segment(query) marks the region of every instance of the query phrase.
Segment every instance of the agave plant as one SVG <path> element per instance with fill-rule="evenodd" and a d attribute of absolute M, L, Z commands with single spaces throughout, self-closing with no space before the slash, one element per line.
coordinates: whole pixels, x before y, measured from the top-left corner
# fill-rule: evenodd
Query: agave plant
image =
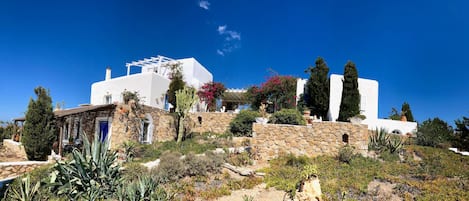
<path fill-rule="evenodd" d="M 117 154 L 109 151 L 109 146 L 108 142 L 100 142 L 98 135 L 95 134 L 93 143 L 90 144 L 85 134 L 83 137 L 84 141 L 84 147 L 82 153 L 77 149 L 72 150 L 72 157 L 70 161 L 60 162 L 56 163 L 50 176 L 50 180 L 51 190 L 59 195 L 67 196 L 71 200 L 79 200 L 83 199 L 88 200 L 104 199 L 111 198 L 116 191 L 122 180 L 118 164 L 116 164 Z"/>
<path fill-rule="evenodd" d="M 161 187 L 158 184 L 155 180 L 148 176 L 141 176 L 138 180 L 127 185 L 121 185 L 117 192 L 117 197 L 119 201 L 145 201 L 149 200 L 156 201 L 163 201 L 170 200 L 170 197 L 166 191 Z"/>
<path fill-rule="evenodd" d="M 401 150 L 403 146 L 404 142 L 404 140 L 399 136 L 392 136 L 391 138 L 390 136 L 387 145 L 387 149 L 388 149 L 390 153 L 395 153 Z"/>
<path fill-rule="evenodd" d="M 370 135 L 369 149 L 372 150 L 381 151 L 386 149 L 390 137 L 389 136 L 386 129 L 380 128 L 382 129 L 375 129 L 372 135 Z"/>
<path fill-rule="evenodd" d="M 122 147 L 124 151 L 125 159 L 126 162 L 131 162 L 135 156 L 136 148 L 136 143 L 133 141 L 128 141 L 123 143 Z"/>
<path fill-rule="evenodd" d="M 38 192 L 40 185 L 40 181 L 33 185 L 32 186 L 31 181 L 29 173 L 25 178 L 21 179 L 20 189 L 10 188 L 8 190 L 12 192 L 7 192 L 8 197 L 9 199 L 7 200 L 24 201 L 29 201 L 38 200 L 35 198 Z"/>

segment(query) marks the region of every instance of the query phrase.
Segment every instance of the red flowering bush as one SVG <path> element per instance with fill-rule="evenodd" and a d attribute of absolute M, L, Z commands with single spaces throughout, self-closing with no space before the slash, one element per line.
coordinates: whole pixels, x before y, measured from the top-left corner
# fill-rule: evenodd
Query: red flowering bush
<path fill-rule="evenodd" d="M 269 78 L 266 82 L 262 83 L 260 87 L 256 86 L 250 87 L 247 91 L 247 97 L 251 102 L 251 107 L 257 110 L 262 103 L 273 103 L 273 110 L 277 111 L 283 108 L 295 108 L 296 104 L 296 87 L 297 81 L 295 77 L 289 76 L 281 76 L 277 75 Z"/>
<path fill-rule="evenodd" d="M 206 102 L 209 110 L 210 111 L 215 111 L 216 107 L 216 99 L 221 98 L 226 89 L 224 85 L 222 83 L 214 82 L 210 82 L 205 84 L 201 87 L 201 88 L 197 93 L 200 98 L 200 100 Z"/>

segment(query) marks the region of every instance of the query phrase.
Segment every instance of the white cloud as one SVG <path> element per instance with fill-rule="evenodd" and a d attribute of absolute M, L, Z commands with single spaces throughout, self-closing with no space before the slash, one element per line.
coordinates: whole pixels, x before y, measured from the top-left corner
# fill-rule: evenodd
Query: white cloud
<path fill-rule="evenodd" d="M 224 34 L 226 30 L 227 25 L 222 25 L 224 26 L 218 26 L 218 29 L 217 30 L 220 35 Z"/>
<path fill-rule="evenodd" d="M 217 49 L 217 54 L 223 56 L 241 47 L 240 44 L 241 39 L 241 35 L 239 32 L 227 29 L 227 25 L 222 25 L 218 26 L 217 31 L 219 35 L 224 37 L 224 39 L 223 48 L 219 49 Z"/>
<path fill-rule="evenodd" d="M 206 10 L 209 10 L 210 3 L 208 2 L 210 1 L 202 0 L 200 1 L 199 2 L 199 7 L 200 7 Z"/>
<path fill-rule="evenodd" d="M 222 25 L 224 26 L 218 26 L 218 28 L 217 30 L 220 35 L 226 35 L 225 40 L 229 41 L 234 40 L 241 40 L 241 36 L 238 32 L 230 30 L 227 30 L 227 25 Z"/>

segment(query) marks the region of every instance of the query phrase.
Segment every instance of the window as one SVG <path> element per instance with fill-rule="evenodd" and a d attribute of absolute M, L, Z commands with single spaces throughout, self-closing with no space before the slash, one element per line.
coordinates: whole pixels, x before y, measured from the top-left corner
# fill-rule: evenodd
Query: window
<path fill-rule="evenodd" d="M 400 130 L 396 129 L 392 131 L 392 134 L 400 134 L 398 135 L 402 134 L 402 133 Z"/>
<path fill-rule="evenodd" d="M 112 95 L 106 95 L 105 98 L 105 104 L 111 104 L 112 102 Z"/>
<path fill-rule="evenodd" d="M 151 115 L 147 114 L 146 114 L 145 118 L 142 122 L 141 126 L 140 137 L 139 141 L 143 144 L 150 144 L 152 143 L 153 129 L 153 123 Z"/>
<path fill-rule="evenodd" d="M 68 144 L 69 142 L 70 135 L 69 134 L 69 124 L 67 121 L 63 126 L 62 130 L 63 134 L 63 144 Z"/>
<path fill-rule="evenodd" d="M 342 139 L 343 142 L 345 143 L 349 143 L 349 138 L 348 134 L 343 134 Z"/>

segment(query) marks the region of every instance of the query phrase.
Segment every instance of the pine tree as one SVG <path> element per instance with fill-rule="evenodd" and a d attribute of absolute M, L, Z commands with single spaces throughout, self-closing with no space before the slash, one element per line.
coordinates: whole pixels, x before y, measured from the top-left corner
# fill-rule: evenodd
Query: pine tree
<path fill-rule="evenodd" d="M 358 73 L 355 65 L 352 61 L 348 61 L 346 65 L 345 64 L 344 75 L 342 95 L 339 114 L 338 121 L 349 121 L 349 117 L 350 118 L 356 115 L 360 114 L 360 96 L 358 88 Z"/>
<path fill-rule="evenodd" d="M 415 122 L 412 112 L 410 108 L 410 106 L 407 102 L 403 102 L 401 110 L 402 112 L 406 117 L 407 121 L 411 122 Z"/>
<path fill-rule="evenodd" d="M 183 75 L 181 69 L 181 64 L 179 63 L 170 63 L 172 64 L 168 64 L 168 66 L 171 70 L 171 80 L 168 91 L 167 92 L 168 98 L 168 102 L 174 107 L 170 110 L 175 112 L 176 102 L 176 91 L 180 90 L 184 88 L 186 84 L 183 79 Z"/>
<path fill-rule="evenodd" d="M 52 145 L 56 138 L 54 126 L 54 116 L 52 108 L 52 101 L 50 96 L 49 91 L 42 87 L 38 87 L 34 90 L 37 97 L 36 101 L 31 98 L 28 106 L 28 110 L 26 113 L 22 142 L 25 148 L 26 153 L 29 160 L 47 160 L 47 156 L 50 154 Z"/>
<path fill-rule="evenodd" d="M 329 69 L 323 58 L 318 57 L 315 62 L 315 67 L 311 67 L 308 69 L 310 72 L 310 76 L 306 84 L 305 93 L 305 100 L 307 105 L 311 110 L 311 114 L 319 116 L 326 120 L 329 107 L 329 101 L 330 81 L 328 77 Z"/>

